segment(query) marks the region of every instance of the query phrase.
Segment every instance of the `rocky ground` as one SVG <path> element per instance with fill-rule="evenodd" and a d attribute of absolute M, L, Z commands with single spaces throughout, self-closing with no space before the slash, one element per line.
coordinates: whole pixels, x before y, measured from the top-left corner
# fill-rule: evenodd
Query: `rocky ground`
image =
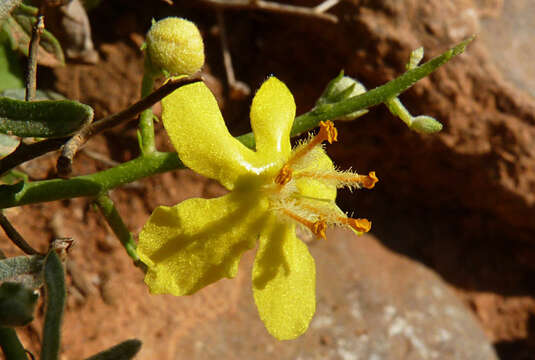
<path fill-rule="evenodd" d="M 402 73 L 411 50 L 423 45 L 428 59 L 474 33 L 479 35 L 467 52 L 409 90 L 401 99 L 413 114 L 431 114 L 446 125 L 440 135 L 424 136 L 411 132 L 381 106 L 355 122 L 339 124 L 340 142 L 327 148 L 337 164 L 364 172 L 375 170 L 381 180 L 374 190 L 341 194 L 339 205 L 373 221 L 373 233 L 356 239 L 341 232 L 331 232 L 328 242 L 310 242 L 310 247 L 318 265 L 318 309 L 308 333 L 297 340 L 280 343 L 269 337 L 258 319 L 250 291 L 251 254 L 246 257 L 237 279 L 222 281 L 190 297 L 149 296 L 139 271 L 132 264 L 87 198 L 15 208 L 5 212 L 29 242 L 43 249 L 53 236 L 69 236 L 75 239 L 68 268 L 69 299 L 65 318 L 62 359 L 78 359 L 133 336 L 144 342 L 139 359 L 281 358 L 288 359 L 532 359 L 535 352 L 535 266 L 535 149 L 535 77 L 530 62 L 533 52 L 533 4 L 527 0 L 507 2 L 487 0 L 418 1 L 414 0 L 349 0 L 330 11 L 341 19 L 337 25 L 315 19 L 248 11 L 225 11 L 227 31 L 237 78 L 255 89 L 268 74 L 275 74 L 293 91 L 299 114 L 311 107 L 328 81 L 342 69 L 371 89 Z M 95 45 L 101 61 L 96 65 L 70 65 L 60 69 L 40 69 L 40 87 L 48 87 L 93 106 L 98 118 L 118 111 L 139 98 L 142 58 L 139 46 L 153 16 L 181 15 L 198 22 L 206 41 L 208 82 L 221 104 L 224 116 L 236 135 L 247 131 L 250 97 L 231 98 L 224 72 L 214 9 L 191 1 L 176 1 L 174 6 L 156 2 L 107 1 L 90 13 Z M 131 230 L 136 234 L 157 205 L 171 205 L 192 196 L 215 197 L 224 191 L 216 184 L 188 171 L 176 171 L 140 181 L 112 193 Z M 109 166 L 89 155 L 94 151 L 120 163 L 137 155 L 136 127 L 131 123 L 91 140 L 75 161 L 77 175 L 104 169 Z M 53 177 L 54 153 L 23 166 L 33 178 Z M 42 320 L 40 316 L 33 324 L 21 331 L 25 345 L 36 352 Z M 160 150 L 172 150 L 160 123 L 156 131 Z M 13 256 L 15 252 L 1 233 L 0 248 Z M 305 6 L 314 1 L 294 1 Z"/>

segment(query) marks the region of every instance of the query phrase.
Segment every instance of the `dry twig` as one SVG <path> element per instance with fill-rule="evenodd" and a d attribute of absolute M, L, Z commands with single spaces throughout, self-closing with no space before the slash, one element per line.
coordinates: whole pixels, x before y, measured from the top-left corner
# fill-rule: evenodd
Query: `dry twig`
<path fill-rule="evenodd" d="M 207 3 L 216 6 L 231 8 L 240 8 L 255 9 L 279 13 L 316 18 L 334 23 L 338 23 L 338 18 L 334 15 L 323 12 L 337 4 L 338 0 L 333 5 L 334 0 L 327 0 L 314 8 L 284 4 L 270 1 L 260 0 L 201 0 Z"/>
<path fill-rule="evenodd" d="M 44 30 L 44 5 L 39 7 L 39 11 L 37 15 L 37 20 L 35 24 L 32 29 L 32 34 L 31 39 L 29 44 L 29 48 L 28 65 L 26 77 L 26 88 L 25 101 L 31 101 L 35 98 L 36 90 L 37 61 L 40 38 Z"/>
<path fill-rule="evenodd" d="M 61 176 L 68 176 L 72 171 L 72 161 L 79 147 L 95 134 L 115 126 L 127 119 L 132 118 L 141 112 L 159 101 L 177 88 L 195 82 L 203 80 L 197 76 L 192 77 L 172 79 L 164 85 L 149 95 L 128 108 L 120 112 L 87 125 L 65 143 L 62 153 L 58 160 L 57 167 L 58 174 Z"/>
<path fill-rule="evenodd" d="M 240 81 L 236 80 L 230 52 L 228 46 L 228 42 L 226 34 L 226 28 L 222 9 L 217 9 L 216 11 L 218 23 L 220 31 L 220 39 L 222 51 L 224 66 L 226 74 L 230 92 L 230 97 L 234 99 L 240 99 L 245 97 L 249 95 L 251 91 L 248 85 Z"/>
<path fill-rule="evenodd" d="M 3 229 L 6 234 L 13 243 L 26 254 L 31 255 L 40 254 L 36 250 L 31 247 L 11 224 L 0 209 L 0 225 Z"/>

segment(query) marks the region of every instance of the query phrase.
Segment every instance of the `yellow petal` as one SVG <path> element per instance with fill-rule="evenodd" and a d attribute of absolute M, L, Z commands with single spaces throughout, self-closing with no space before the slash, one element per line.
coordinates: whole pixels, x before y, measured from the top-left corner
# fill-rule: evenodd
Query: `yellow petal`
<path fill-rule="evenodd" d="M 201 174 L 218 181 L 228 189 L 232 190 L 238 178 L 243 175 L 253 173 L 259 173 L 263 169 L 258 169 L 259 164 L 258 157 L 255 152 L 247 148 L 237 140 L 229 133 L 221 114 L 216 100 L 208 88 L 202 83 L 196 83 L 179 88 L 162 100 L 162 118 L 164 126 L 180 158 L 186 166 Z"/>
<path fill-rule="evenodd" d="M 295 226 L 274 221 L 261 235 L 259 250 L 256 256 L 253 271 L 253 291 L 256 304 L 261 318 L 270 334 L 280 340 L 287 340 L 296 338 L 306 331 L 315 311 L 315 264 L 305 244 L 295 236 Z"/>
<path fill-rule="evenodd" d="M 224 277 L 232 278 L 236 275 L 239 261 L 243 252 L 253 247 L 266 219 L 267 199 L 231 193 L 216 199 L 203 199 L 197 198 L 189 199 L 173 207 L 158 207 L 152 214 L 139 236 L 138 252 L 140 259 L 149 267 L 145 280 L 152 293 L 180 295 L 190 294 Z"/>
<path fill-rule="evenodd" d="M 253 100 L 250 113 L 251 123 L 255 138 L 257 151 L 263 158 L 272 160 L 276 158 L 286 160 L 291 152 L 290 137 L 290 132 L 295 116 L 295 104 L 293 96 L 284 83 L 274 77 L 271 77 L 265 81 L 257 92 Z"/>

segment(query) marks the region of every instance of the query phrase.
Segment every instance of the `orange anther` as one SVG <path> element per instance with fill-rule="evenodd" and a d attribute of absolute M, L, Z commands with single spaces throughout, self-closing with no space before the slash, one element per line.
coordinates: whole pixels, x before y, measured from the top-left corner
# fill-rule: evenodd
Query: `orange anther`
<path fill-rule="evenodd" d="M 312 224 L 311 230 L 315 235 L 324 239 L 325 241 L 326 239 L 326 231 L 327 225 L 325 221 L 326 220 L 320 219 Z"/>
<path fill-rule="evenodd" d="M 372 189 L 379 180 L 378 179 L 374 171 L 372 171 L 366 176 L 360 176 L 360 180 L 362 184 L 362 186 L 368 189 Z"/>
<path fill-rule="evenodd" d="M 320 130 L 317 136 L 322 141 L 328 141 L 330 145 L 331 144 L 336 141 L 337 141 L 337 137 L 338 133 L 332 121 L 320 121 Z"/>
<path fill-rule="evenodd" d="M 287 163 L 281 169 L 275 178 L 274 181 L 276 184 L 283 185 L 287 184 L 291 179 L 292 177 L 292 170 Z"/>
<path fill-rule="evenodd" d="M 339 221 L 344 224 L 348 225 L 355 230 L 359 232 L 369 232 L 371 228 L 371 223 L 369 220 L 362 218 L 357 219 L 351 218 L 340 218 Z"/>
<path fill-rule="evenodd" d="M 306 227 L 315 235 L 324 239 L 326 239 L 326 235 L 325 232 L 327 227 L 327 223 L 324 219 L 320 217 L 317 221 L 313 222 L 306 219 L 286 209 L 281 210 L 288 216 L 292 219 L 300 223 Z"/>

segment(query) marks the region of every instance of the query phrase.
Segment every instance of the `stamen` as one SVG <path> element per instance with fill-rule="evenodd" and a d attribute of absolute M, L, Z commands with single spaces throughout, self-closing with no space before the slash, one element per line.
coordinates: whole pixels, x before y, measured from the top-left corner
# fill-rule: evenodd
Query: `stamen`
<path fill-rule="evenodd" d="M 294 175 L 295 178 L 301 178 L 305 177 L 318 179 L 333 180 L 342 185 L 337 187 L 350 186 L 350 188 L 353 183 L 360 187 L 364 187 L 368 189 L 372 189 L 378 181 L 378 179 L 374 171 L 370 172 L 369 175 L 361 175 L 349 172 L 341 172 L 335 171 L 327 173 L 320 173 L 304 171 L 305 172 L 299 172 Z"/>
<path fill-rule="evenodd" d="M 312 227 L 312 231 L 315 235 L 320 237 L 325 240 L 326 240 L 326 231 L 327 225 L 324 219 L 320 218 L 321 219 L 313 223 Z"/>
<path fill-rule="evenodd" d="M 294 154 L 287 164 L 293 163 L 305 155 L 316 146 L 320 144 L 324 141 L 328 141 L 330 143 L 337 141 L 337 130 L 334 125 L 331 121 L 320 121 L 320 129 L 319 133 L 315 136 L 307 143 Z"/>
<path fill-rule="evenodd" d="M 325 233 L 327 226 L 326 221 L 322 218 L 314 222 L 308 220 L 286 209 L 281 209 L 285 214 L 294 220 L 302 224 L 306 227 L 315 235 L 324 239 L 326 239 L 326 233 Z"/>
<path fill-rule="evenodd" d="M 350 226 L 350 227 L 359 232 L 369 232 L 371 228 L 371 223 L 369 220 L 362 218 L 356 219 L 352 218 L 340 217 L 338 220 L 343 224 Z"/>
<path fill-rule="evenodd" d="M 292 170 L 289 166 L 288 164 L 285 164 L 279 172 L 277 176 L 275 177 L 274 181 L 276 184 L 283 185 L 287 184 L 291 179 L 292 177 Z"/>
<path fill-rule="evenodd" d="M 337 140 L 337 135 L 338 133 L 332 121 L 320 121 L 320 130 L 318 134 L 312 138 L 312 139 L 296 152 L 292 154 L 292 157 L 288 161 L 281 169 L 275 178 L 274 182 L 280 185 L 285 185 L 291 180 L 292 176 L 291 164 L 295 163 L 299 159 L 301 158 L 309 152 L 316 146 L 320 144 L 324 141 L 327 141 L 331 144 Z"/>

